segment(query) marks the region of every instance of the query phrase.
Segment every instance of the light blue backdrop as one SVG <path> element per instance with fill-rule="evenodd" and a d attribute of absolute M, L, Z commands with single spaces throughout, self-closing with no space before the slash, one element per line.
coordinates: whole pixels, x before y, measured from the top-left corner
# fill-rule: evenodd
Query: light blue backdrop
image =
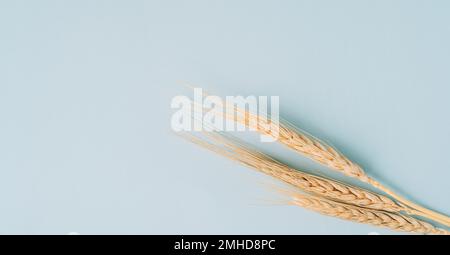
<path fill-rule="evenodd" d="M 283 116 L 308 131 L 332 143 L 365 167 L 373 175 L 416 201 L 450 215 L 449 99 L 450 91 L 450 1 L 293 1 L 56 1 L 16 1 L 0 2 L 0 233 L 61 234 L 76 232 L 83 234 L 181 234 L 366 234 L 374 231 L 388 235 L 390 231 L 322 216 L 296 207 L 276 205 L 276 198 L 266 186 L 270 179 L 190 144 L 173 135 L 170 130 L 170 101 L 173 96 L 187 92 L 178 81 L 186 81 L 222 95 L 279 95 Z M 293 165 L 311 170 L 323 168 L 275 145 L 266 148 Z"/>

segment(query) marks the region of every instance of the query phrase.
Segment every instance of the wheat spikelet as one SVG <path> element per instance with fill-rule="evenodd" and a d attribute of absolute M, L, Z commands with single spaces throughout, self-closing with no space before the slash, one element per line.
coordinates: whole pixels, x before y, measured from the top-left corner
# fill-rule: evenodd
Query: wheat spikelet
<path fill-rule="evenodd" d="M 297 152 L 333 169 L 341 172 L 346 175 L 353 177 L 365 182 L 368 182 L 369 177 L 360 166 L 351 161 L 342 154 L 332 147 L 327 145 L 316 138 L 299 131 L 290 125 L 282 123 L 270 123 L 267 116 L 257 115 L 246 110 L 235 108 L 236 115 L 225 114 L 226 117 L 246 126 L 263 134 L 277 138 L 278 141 Z M 276 130 L 279 134 L 274 134 Z"/>
<path fill-rule="evenodd" d="M 286 146 L 301 154 L 335 170 L 339 171 L 346 175 L 356 178 L 364 182 L 369 182 L 369 177 L 360 166 L 350 160 L 342 154 L 332 147 L 327 145 L 316 138 L 312 136 L 300 131 L 286 121 L 286 123 L 275 122 L 271 122 L 267 116 L 262 114 L 256 114 L 244 109 L 233 106 L 227 106 L 224 112 L 215 112 L 217 115 L 236 122 L 243 125 L 247 126 L 250 130 L 254 130 L 264 135 L 271 136 Z"/>
<path fill-rule="evenodd" d="M 292 193 L 292 204 L 306 208 L 320 213 L 326 215 L 336 217 L 343 219 L 382 227 L 386 227 L 398 231 L 425 234 L 431 234 L 446 235 L 450 234 L 448 231 L 442 229 L 436 228 L 430 224 L 413 218 L 396 213 L 382 211 L 358 207 L 313 196 L 305 195 L 297 193 Z"/>
<path fill-rule="evenodd" d="M 427 234 L 450 234 L 445 230 L 439 229 L 434 227 L 430 224 L 398 213 L 406 209 L 388 198 L 359 188 L 340 183 L 336 181 L 300 172 L 289 167 L 279 162 L 260 152 L 252 150 L 237 143 L 237 141 L 218 134 L 213 133 L 205 135 L 220 144 L 218 145 L 207 141 L 207 140 L 190 135 L 184 136 L 189 140 L 204 147 L 238 162 L 246 166 L 254 168 L 262 172 L 285 182 L 300 189 L 301 191 L 317 195 L 315 196 L 307 196 L 297 193 L 291 193 L 293 199 L 292 203 L 319 212 L 323 214 L 357 222 L 386 227 L 399 231 Z"/>
<path fill-rule="evenodd" d="M 408 211 L 413 214 L 423 216 L 450 227 L 450 218 L 446 216 L 416 204 L 402 197 L 372 178 L 357 164 L 353 162 L 337 150 L 316 138 L 301 131 L 289 123 L 276 123 L 268 121 L 267 116 L 254 114 L 244 109 L 240 109 L 233 106 L 233 114 L 225 113 L 224 116 L 262 134 L 274 137 L 281 143 L 301 154 L 332 169 L 371 185 L 384 192 L 392 197 L 405 206 L 409 207 Z"/>
<path fill-rule="evenodd" d="M 230 136 L 226 136 L 215 133 L 205 133 L 206 140 L 192 135 L 185 135 L 186 138 L 193 142 L 219 154 L 227 157 L 244 165 L 255 169 L 259 171 L 298 188 L 306 192 L 341 201 L 346 203 L 378 210 L 383 210 L 393 212 L 404 212 L 412 214 L 413 212 L 386 197 L 358 187 L 354 187 L 334 180 L 309 174 L 292 168 L 274 159 L 263 153 L 253 150 Z M 219 144 L 219 145 L 206 141 L 208 139 Z"/>

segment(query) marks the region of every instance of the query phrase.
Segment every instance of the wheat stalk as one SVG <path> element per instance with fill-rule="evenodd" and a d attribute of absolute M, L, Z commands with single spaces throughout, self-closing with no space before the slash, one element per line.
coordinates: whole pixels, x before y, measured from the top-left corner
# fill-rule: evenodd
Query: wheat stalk
<path fill-rule="evenodd" d="M 200 138 L 190 134 L 185 134 L 184 137 L 192 142 L 249 167 L 253 168 L 259 171 L 300 189 L 305 192 L 322 196 L 347 203 L 368 208 L 393 212 L 404 212 L 408 214 L 415 214 L 415 211 L 396 203 L 387 197 L 369 191 L 364 189 L 339 182 L 331 179 L 309 174 L 290 167 L 276 160 L 265 154 L 252 149 L 248 146 L 230 136 L 221 135 L 217 133 L 204 133 L 205 138 Z"/>
<path fill-rule="evenodd" d="M 191 135 L 185 135 L 184 137 L 195 143 L 215 152 L 237 161 L 246 166 L 251 167 L 296 187 L 305 192 L 318 195 L 318 196 L 303 195 L 297 192 L 290 192 L 292 200 L 291 203 L 300 206 L 316 211 L 323 214 L 336 217 L 347 220 L 379 226 L 386 227 L 399 231 L 427 234 L 450 234 L 445 230 L 434 228 L 431 224 L 397 213 L 404 210 L 403 206 L 398 205 L 388 198 L 356 187 L 352 187 L 332 180 L 304 173 L 290 168 L 262 153 L 243 146 L 236 143 L 236 139 L 226 138 L 225 136 L 212 133 L 205 136 L 219 143 L 218 145 L 201 138 Z"/>
<path fill-rule="evenodd" d="M 232 116 L 229 112 L 217 114 L 224 114 L 226 118 L 231 119 L 250 128 L 251 130 L 255 130 L 262 134 L 274 137 L 281 143 L 301 154 L 332 169 L 371 185 L 376 188 L 384 192 L 392 197 L 402 204 L 408 207 L 413 214 L 423 216 L 450 227 L 450 219 L 449 217 L 426 208 L 416 204 L 402 197 L 372 178 L 357 164 L 353 162 L 344 155 L 332 147 L 312 136 L 300 131 L 291 124 L 276 123 L 268 121 L 267 117 L 262 115 L 257 115 L 245 110 L 234 107 Z"/>
<path fill-rule="evenodd" d="M 436 228 L 430 224 L 413 218 L 396 213 L 382 211 L 364 208 L 359 207 L 325 199 L 323 198 L 296 193 L 292 193 L 292 199 L 291 204 L 303 207 L 320 213 L 326 215 L 336 217 L 347 220 L 383 227 L 386 227 L 398 231 L 426 234 L 448 235 L 450 232 L 442 229 Z"/>

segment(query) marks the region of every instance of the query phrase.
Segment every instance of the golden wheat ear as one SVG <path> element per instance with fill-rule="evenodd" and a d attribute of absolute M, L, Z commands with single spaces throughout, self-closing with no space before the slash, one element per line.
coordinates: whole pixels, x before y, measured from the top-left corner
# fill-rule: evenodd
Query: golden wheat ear
<path fill-rule="evenodd" d="M 357 206 L 336 201 L 319 196 L 303 193 L 297 190 L 278 186 L 276 185 L 271 185 L 270 188 L 276 192 L 288 198 L 289 200 L 287 204 L 298 206 L 317 212 L 321 214 L 346 220 L 375 226 L 388 228 L 397 231 L 422 234 L 445 235 L 450 235 L 449 231 L 435 227 L 429 223 L 416 219 L 412 217 L 393 212 L 388 212 L 381 210 L 376 210 Z"/>
<path fill-rule="evenodd" d="M 252 113 L 245 109 L 241 109 L 233 106 L 233 114 L 225 113 L 216 113 L 223 115 L 226 119 L 231 120 L 246 126 L 251 130 L 255 130 L 261 134 L 271 136 L 279 142 L 297 152 L 325 166 L 366 183 L 384 192 L 409 209 L 413 214 L 425 217 L 448 227 L 450 227 L 450 217 L 431 210 L 410 201 L 399 195 L 379 182 L 372 178 L 357 164 L 352 161 L 333 147 L 301 130 L 285 120 L 276 123 L 268 121 L 268 116 Z"/>
<path fill-rule="evenodd" d="M 369 209 L 334 201 L 316 196 L 307 195 L 299 193 L 295 193 L 291 192 L 292 204 L 306 208 L 322 214 L 360 223 L 368 224 L 376 226 L 388 228 L 397 231 L 425 234 L 444 235 L 449 235 L 450 232 L 435 227 L 428 223 L 409 216 L 402 215 L 398 213 L 386 212 L 385 211 Z"/>
<path fill-rule="evenodd" d="M 306 173 L 290 167 L 278 161 L 263 153 L 251 148 L 251 146 L 229 135 L 212 132 L 206 132 L 201 134 L 183 133 L 182 137 L 209 150 L 224 156 L 245 166 L 249 167 L 283 182 L 294 188 L 306 193 L 318 196 L 334 201 L 367 209 L 379 211 L 390 212 L 396 214 L 404 213 L 409 214 L 414 214 L 414 212 L 384 196 L 361 188 L 341 183 L 335 180 Z"/>

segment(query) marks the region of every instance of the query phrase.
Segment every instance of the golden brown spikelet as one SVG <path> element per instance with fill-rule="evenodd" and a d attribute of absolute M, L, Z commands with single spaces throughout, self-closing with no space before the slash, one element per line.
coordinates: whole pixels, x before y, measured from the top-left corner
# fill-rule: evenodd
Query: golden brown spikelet
<path fill-rule="evenodd" d="M 232 137 L 221 135 L 217 133 L 206 133 L 202 138 L 187 134 L 184 136 L 191 141 L 221 155 L 225 156 L 246 166 L 268 175 L 300 189 L 305 192 L 322 196 L 332 199 L 359 206 L 363 206 L 368 208 L 393 212 L 405 212 L 409 214 L 414 214 L 414 211 L 409 210 L 401 205 L 396 203 L 388 197 L 357 187 L 345 184 L 335 180 L 306 173 L 290 167 L 276 160 L 265 154 L 252 149 Z"/>
<path fill-rule="evenodd" d="M 424 234 L 447 235 L 450 233 L 445 230 L 437 228 L 426 222 L 415 219 L 409 216 L 402 215 L 397 213 L 388 212 L 359 207 L 322 198 L 315 196 L 310 196 L 297 193 L 292 195 L 292 204 L 299 206 L 318 212 L 322 214 L 339 218 L 351 221 L 389 228 L 396 231 L 398 231 Z"/>

